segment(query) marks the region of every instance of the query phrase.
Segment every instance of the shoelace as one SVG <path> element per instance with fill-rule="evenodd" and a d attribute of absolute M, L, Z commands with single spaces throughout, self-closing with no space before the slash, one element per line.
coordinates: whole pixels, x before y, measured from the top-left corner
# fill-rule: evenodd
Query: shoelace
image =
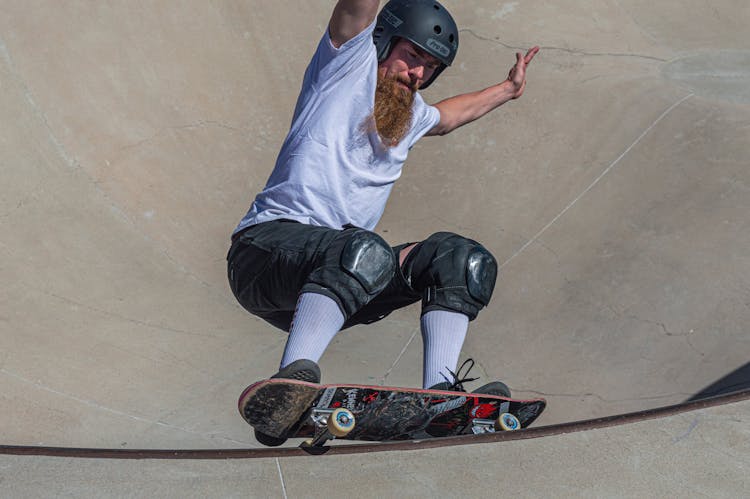
<path fill-rule="evenodd" d="M 472 368 L 474 367 L 475 363 L 473 359 L 469 358 L 464 361 L 455 373 L 446 367 L 448 371 L 453 378 L 452 382 L 447 376 L 443 375 L 446 381 L 452 385 L 447 389 L 450 391 L 456 390 L 466 392 L 463 386 L 463 383 L 474 381 L 479 379 L 479 377 L 471 378 L 467 377 Z M 469 364 L 465 371 L 462 375 L 461 372 L 467 364 Z"/>

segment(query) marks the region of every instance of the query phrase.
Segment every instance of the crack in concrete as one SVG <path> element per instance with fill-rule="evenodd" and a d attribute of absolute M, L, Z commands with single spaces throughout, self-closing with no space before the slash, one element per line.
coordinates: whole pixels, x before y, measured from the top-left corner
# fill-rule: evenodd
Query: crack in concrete
<path fill-rule="evenodd" d="M 127 216 L 102 188 L 99 181 L 91 176 L 81 165 L 77 159 L 69 154 L 66 148 L 53 131 L 52 127 L 46 114 L 38 104 L 34 98 L 31 90 L 14 67 L 12 58 L 3 40 L 0 37 L 0 57 L 4 59 L 11 75 L 19 86 L 23 96 L 29 105 L 32 113 L 40 122 L 46 131 L 49 140 L 65 164 L 72 170 L 83 173 L 98 194 L 108 203 L 110 207 L 119 217 L 134 228 L 138 228 L 135 222 Z M 189 272 L 171 257 L 167 251 L 162 248 L 163 254 L 173 263 L 188 276 L 207 287 L 208 285 Z M 153 242 L 150 238 L 141 232 L 137 231 L 146 241 Z M 199 123 L 216 123 L 207 121 Z"/>
<path fill-rule="evenodd" d="M 381 386 L 384 385 L 387 379 L 390 374 L 395 368 L 398 363 L 405 353 L 408 348 L 411 344 L 420 330 L 419 328 L 415 328 L 410 337 L 394 361 L 389 369 L 388 368 L 382 377 L 378 382 Z"/>
<path fill-rule="evenodd" d="M 109 317 L 115 318 L 120 320 L 141 326 L 164 331 L 193 336 L 216 339 L 223 339 L 222 337 L 211 334 L 201 333 L 174 328 L 160 324 L 156 324 L 124 316 L 114 312 L 97 308 L 81 302 L 54 293 L 32 288 L 37 292 L 47 296 L 55 298 L 68 304 L 83 308 L 91 312 Z"/>
<path fill-rule="evenodd" d="M 237 444 L 246 445 L 247 442 L 238 441 L 231 438 L 203 433 L 161 421 L 127 413 L 119 410 L 104 406 L 92 400 L 85 399 L 71 394 L 60 391 L 45 385 L 40 381 L 34 381 L 4 368 L 0 368 L 0 373 L 16 380 L 22 383 L 30 385 L 36 388 L 78 403 L 97 410 L 136 421 L 164 428 L 178 431 L 212 440 L 231 442 Z"/>
<path fill-rule="evenodd" d="M 91 176 L 81 165 L 77 159 L 69 154 L 66 148 L 53 131 L 52 127 L 46 114 L 38 104 L 34 98 L 31 90 L 14 67 L 13 60 L 4 41 L 0 37 L 0 57 L 4 59 L 11 75 L 19 86 L 24 98 L 29 105 L 33 115 L 37 117 L 48 134 L 48 138 L 57 152 L 65 163 L 73 170 L 80 172 L 85 176 L 97 192 L 108 203 L 110 207 L 119 217 L 133 228 L 137 229 L 135 222 L 113 201 L 101 186 L 99 181 Z M 168 128 L 179 129 L 209 125 L 214 125 L 236 131 L 243 130 L 215 121 L 203 120 L 194 124 L 182 125 Z M 165 249 L 161 248 L 165 257 L 174 264 L 186 275 L 206 287 L 211 288 L 209 284 L 203 281 L 179 264 Z M 143 239 L 149 242 L 154 242 L 145 234 L 137 230 Z M 1 218 L 7 218 L 4 214 Z"/>
<path fill-rule="evenodd" d="M 20 210 L 26 206 L 26 205 L 38 192 L 43 191 L 44 181 L 40 180 L 35 186 L 31 188 L 20 197 L 17 202 L 15 206 L 5 213 L 0 214 L 0 218 L 3 219 L 9 218 Z"/>
<path fill-rule="evenodd" d="M 286 487 L 282 470 L 279 458 L 277 457 L 275 460 L 280 481 L 281 488 L 283 496 L 284 499 L 288 498 Z"/>
<path fill-rule="evenodd" d="M 700 421 L 700 417 L 696 416 L 690 424 L 687 430 L 680 435 L 672 438 L 672 443 L 675 444 L 689 437 L 693 431 L 698 425 Z"/>
<path fill-rule="evenodd" d="M 42 110 L 33 97 L 31 90 L 15 67 L 13 60 L 4 41 L 0 38 L 0 54 L 5 61 L 9 71 L 12 77 L 19 86 L 23 97 L 30 106 L 32 112 L 40 121 L 48 133 L 48 137 L 55 149 L 67 165 L 73 169 L 81 169 L 80 165 L 76 159 L 69 155 L 66 149 L 53 132 L 47 116 Z"/>
<path fill-rule="evenodd" d="M 543 50 L 547 50 L 560 51 L 574 55 L 578 55 L 590 57 L 623 57 L 650 60 L 661 62 L 668 62 L 668 60 L 663 58 L 647 55 L 631 53 L 597 52 L 589 52 L 579 49 L 574 49 L 562 47 L 550 46 L 539 46 Z M 490 42 L 512 50 L 525 51 L 530 47 L 522 47 L 510 45 L 499 40 L 498 37 L 492 38 L 476 33 L 472 28 L 465 28 L 458 31 L 468 33 L 480 40 Z"/>
<path fill-rule="evenodd" d="M 18 201 L 15 207 L 11 208 L 8 212 L 0 213 L 0 219 L 6 219 L 10 218 L 13 214 L 17 213 L 25 204 L 25 200 L 26 200 L 28 196 Z"/>
<path fill-rule="evenodd" d="M 596 393 L 591 392 L 573 393 L 552 393 L 522 388 L 518 388 L 516 391 L 535 394 L 541 397 L 572 398 L 594 398 L 608 404 L 626 402 L 637 402 L 656 401 L 678 397 L 689 397 L 694 394 L 679 392 L 658 395 L 627 398 L 608 399 Z"/>
<path fill-rule="evenodd" d="M 117 150 L 122 152 L 141 147 L 143 145 L 153 141 L 166 132 L 178 130 L 186 130 L 212 127 L 223 128 L 235 132 L 245 132 L 244 129 L 229 125 L 218 121 L 210 120 L 199 120 L 199 121 L 182 125 L 178 125 L 163 127 L 157 130 L 149 137 L 145 138 L 133 143 L 122 146 Z"/>
<path fill-rule="evenodd" d="M 150 345 L 150 350 L 163 355 L 166 359 L 161 359 L 155 358 L 149 355 L 145 355 L 134 350 L 128 349 L 108 341 L 101 341 L 92 346 L 93 351 L 98 347 L 110 348 L 124 353 L 131 357 L 143 359 L 155 364 L 172 364 L 176 366 L 186 366 L 193 371 L 207 375 L 210 373 L 202 366 L 196 366 L 188 360 L 179 357 L 170 351 Z"/>
<path fill-rule="evenodd" d="M 622 159 L 628 155 L 630 151 L 638 145 L 645 136 L 676 108 L 695 95 L 690 93 L 672 104 L 652 123 L 614 160 L 578 195 L 556 216 L 512 255 L 501 264 L 498 269 L 502 269 L 535 242 L 552 226 L 560 219 L 590 191 L 613 169 L 619 164 Z"/>
<path fill-rule="evenodd" d="M 627 318 L 640 322 L 656 326 L 662 330 L 666 336 L 679 338 L 683 338 L 690 349 L 700 357 L 704 357 L 706 354 L 693 345 L 689 338 L 696 332 L 692 328 L 690 331 L 682 333 L 671 332 L 664 323 L 657 321 L 646 319 L 633 315 L 628 315 Z"/>

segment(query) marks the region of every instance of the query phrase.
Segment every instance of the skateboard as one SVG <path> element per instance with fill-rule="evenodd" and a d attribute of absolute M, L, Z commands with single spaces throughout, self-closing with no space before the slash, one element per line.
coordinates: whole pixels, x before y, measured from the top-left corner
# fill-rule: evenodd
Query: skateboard
<path fill-rule="evenodd" d="M 243 418 L 259 432 L 277 438 L 305 438 L 302 447 L 322 447 L 327 441 L 339 438 L 351 440 L 377 441 L 408 440 L 525 429 L 542 413 L 546 406 L 545 399 L 520 400 L 485 394 L 376 386 L 334 384 L 322 385 L 287 379 L 267 379 L 248 386 L 239 398 L 238 407 Z"/>

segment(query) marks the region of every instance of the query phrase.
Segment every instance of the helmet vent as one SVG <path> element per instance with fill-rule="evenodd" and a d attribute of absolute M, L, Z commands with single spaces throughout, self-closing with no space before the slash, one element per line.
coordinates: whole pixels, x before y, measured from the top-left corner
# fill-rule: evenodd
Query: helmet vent
<path fill-rule="evenodd" d="M 434 28 L 434 32 L 439 35 L 442 31 L 442 30 L 441 26 L 437 25 L 435 25 Z"/>

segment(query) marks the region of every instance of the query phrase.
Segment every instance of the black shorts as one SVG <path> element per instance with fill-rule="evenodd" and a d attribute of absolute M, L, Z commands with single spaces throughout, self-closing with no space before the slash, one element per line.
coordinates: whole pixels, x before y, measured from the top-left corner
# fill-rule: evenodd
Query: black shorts
<path fill-rule="evenodd" d="M 282 219 L 263 223 L 250 227 L 235 237 L 227 257 L 230 287 L 240 304 L 248 311 L 282 330 L 289 331 L 298 298 L 301 293 L 309 291 L 331 296 L 338 302 L 346 319 L 343 328 L 375 322 L 385 317 L 394 310 L 410 305 L 422 299 L 422 293 L 410 288 L 400 268 L 395 272 L 384 290 L 347 317 L 346 304 L 342 307 L 341 297 L 331 295 L 323 288 L 309 285 L 307 278 L 320 263 L 326 250 L 340 238 L 342 232 L 360 230 L 354 227 L 340 230 L 309 225 Z M 412 243 L 391 247 L 397 259 L 401 250 Z M 342 279 L 347 278 L 342 268 Z"/>

